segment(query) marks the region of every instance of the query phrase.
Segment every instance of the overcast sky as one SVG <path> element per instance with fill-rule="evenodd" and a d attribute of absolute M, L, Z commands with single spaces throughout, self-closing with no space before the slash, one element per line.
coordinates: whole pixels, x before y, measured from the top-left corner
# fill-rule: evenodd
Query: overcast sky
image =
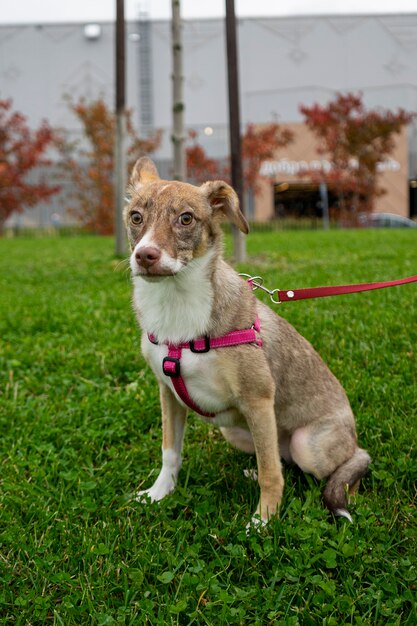
<path fill-rule="evenodd" d="M 417 0 L 234 0 L 237 16 L 276 15 L 286 16 L 293 15 L 391 13 L 417 13 Z M 0 23 L 33 23 L 114 20 L 116 0 L 0 0 Z M 165 19 L 170 17 L 171 0 L 125 0 L 126 14 L 127 19 L 136 19 L 140 7 L 154 19 Z M 183 18 L 208 17 L 224 16 L 224 0 L 181 0 Z"/>

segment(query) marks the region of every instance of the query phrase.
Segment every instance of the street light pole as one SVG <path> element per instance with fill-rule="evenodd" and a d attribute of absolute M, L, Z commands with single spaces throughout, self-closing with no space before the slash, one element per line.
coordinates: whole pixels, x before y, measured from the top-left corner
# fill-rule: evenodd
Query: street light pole
<path fill-rule="evenodd" d="M 237 38 L 234 0 L 226 0 L 226 35 L 227 57 L 229 113 L 229 129 L 231 161 L 231 177 L 232 185 L 238 195 L 242 213 L 244 213 L 244 199 L 242 165 L 241 150 L 240 121 L 238 70 Z M 243 262 L 246 258 L 246 243 L 243 233 L 234 226 L 232 227 L 233 239 L 234 257 L 236 262 Z"/>
<path fill-rule="evenodd" d="M 115 48 L 116 54 L 116 99 L 115 103 L 116 113 L 116 121 L 115 156 L 114 160 L 115 164 L 115 251 L 117 256 L 125 256 L 127 251 L 125 230 L 123 220 L 123 210 L 125 202 L 124 200 L 126 187 L 126 152 L 125 148 L 126 126 L 125 93 L 125 31 L 124 0 L 116 0 L 116 44 Z"/>

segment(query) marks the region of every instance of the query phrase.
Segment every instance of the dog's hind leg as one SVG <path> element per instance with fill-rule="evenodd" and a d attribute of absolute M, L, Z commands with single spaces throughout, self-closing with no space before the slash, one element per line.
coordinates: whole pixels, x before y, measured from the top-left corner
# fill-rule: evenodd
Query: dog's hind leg
<path fill-rule="evenodd" d="M 323 499 L 325 504 L 333 514 L 351 519 L 347 509 L 347 493 L 354 490 L 359 480 L 366 474 L 370 460 L 368 453 L 357 446 L 354 428 L 349 424 L 342 425 L 338 422 L 322 421 L 296 430 L 291 437 L 290 448 L 291 455 L 296 464 L 304 471 L 313 474 L 318 480 L 329 478 L 323 493 Z"/>
<path fill-rule="evenodd" d="M 243 428 L 237 427 L 221 427 L 220 430 L 225 440 L 237 449 L 246 453 L 251 454 L 255 454 L 255 448 L 253 440 L 251 433 Z"/>
<path fill-rule="evenodd" d="M 151 501 L 159 501 L 175 489 L 176 484 L 181 465 L 183 441 L 186 422 L 187 409 L 179 404 L 172 392 L 164 384 L 160 384 L 160 393 L 162 413 L 162 429 L 163 433 L 162 454 L 162 467 L 158 476 L 154 484 L 149 489 L 139 492 L 137 499 L 141 501 L 149 497 Z"/>

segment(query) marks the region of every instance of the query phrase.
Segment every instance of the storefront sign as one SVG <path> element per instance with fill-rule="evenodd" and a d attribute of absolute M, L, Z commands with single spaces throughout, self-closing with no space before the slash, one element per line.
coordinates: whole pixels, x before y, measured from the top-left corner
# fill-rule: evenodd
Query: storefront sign
<path fill-rule="evenodd" d="M 317 159 L 309 161 L 302 160 L 298 161 L 285 158 L 273 161 L 264 161 L 261 166 L 260 171 L 260 175 L 265 176 L 274 177 L 278 174 L 285 174 L 293 176 L 304 175 L 310 170 L 322 171 L 326 173 L 330 172 L 333 168 L 332 164 L 329 160 L 323 159 Z M 396 172 L 401 170 L 401 164 L 396 160 L 390 158 L 377 164 L 377 169 L 379 172 L 388 171 Z M 358 159 L 352 158 L 349 162 L 349 166 L 353 169 L 358 169 Z"/>

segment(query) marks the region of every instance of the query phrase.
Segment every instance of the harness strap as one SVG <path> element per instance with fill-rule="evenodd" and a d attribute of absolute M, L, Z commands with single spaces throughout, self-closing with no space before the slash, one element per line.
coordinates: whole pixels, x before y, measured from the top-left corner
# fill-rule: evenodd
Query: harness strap
<path fill-rule="evenodd" d="M 257 315 L 254 325 L 249 329 L 243 329 L 230 332 L 223 336 L 215 338 L 211 338 L 207 336 L 190 341 L 177 344 L 167 344 L 168 350 L 167 356 L 163 358 L 162 369 L 164 374 L 171 378 L 175 391 L 184 403 L 192 410 L 205 417 L 213 417 L 217 414 L 205 411 L 194 402 L 189 393 L 185 382 L 181 372 L 181 358 L 183 349 L 187 349 L 197 354 L 203 354 L 213 349 L 235 346 L 245 344 L 254 344 L 260 347 L 262 346 L 262 339 L 256 334 L 260 332 L 260 321 Z M 152 335 L 148 333 L 148 337 L 151 342 L 157 344 L 156 338 Z"/>
<path fill-rule="evenodd" d="M 168 356 L 163 359 L 162 369 L 164 374 L 172 379 L 173 386 L 176 392 L 183 402 L 192 410 L 206 417 L 214 417 L 214 413 L 206 412 L 197 405 L 194 402 L 189 393 L 184 380 L 181 374 L 181 366 L 180 366 L 182 351 L 182 347 L 168 345 Z"/>

